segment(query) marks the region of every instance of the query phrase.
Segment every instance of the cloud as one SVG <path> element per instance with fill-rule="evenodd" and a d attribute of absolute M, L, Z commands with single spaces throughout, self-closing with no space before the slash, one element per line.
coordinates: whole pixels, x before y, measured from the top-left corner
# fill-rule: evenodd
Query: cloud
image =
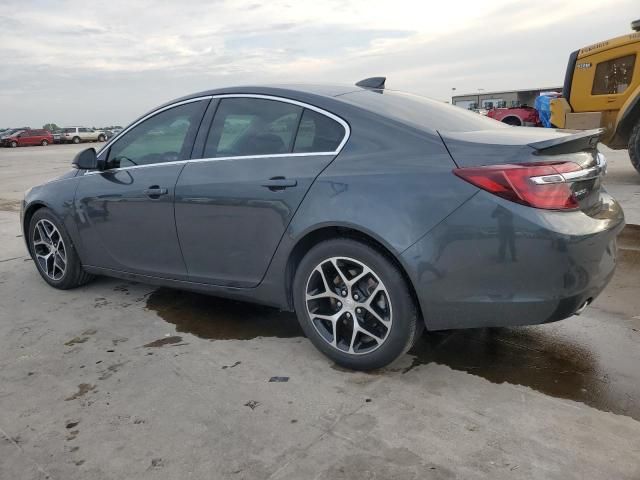
<path fill-rule="evenodd" d="M 483 89 L 520 88 L 561 84 L 568 54 L 581 46 L 627 32 L 629 21 L 635 18 L 635 1 L 611 0 L 605 10 L 597 0 L 541 0 L 535 3 L 507 0 L 434 2 L 412 1 L 349 0 L 307 1 L 273 0 L 258 4 L 254 0 L 169 2 L 112 0 L 104 5 L 80 0 L 20 2 L 0 1 L 0 126 L 30 124 L 36 127 L 46 122 L 96 125 L 128 122 L 149 108 L 183 94 L 225 85 L 288 82 L 328 82 L 351 83 L 369 75 L 388 75 L 388 85 L 447 100 L 454 86 L 458 92 Z"/>

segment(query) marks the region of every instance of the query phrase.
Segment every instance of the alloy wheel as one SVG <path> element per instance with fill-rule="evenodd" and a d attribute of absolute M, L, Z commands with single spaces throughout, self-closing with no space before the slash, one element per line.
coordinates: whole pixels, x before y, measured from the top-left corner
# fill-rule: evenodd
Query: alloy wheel
<path fill-rule="evenodd" d="M 67 250 L 60 232 L 52 222 L 46 219 L 41 219 L 37 223 L 34 229 L 32 243 L 34 255 L 42 271 L 51 279 L 56 281 L 61 279 L 65 274 L 67 263 Z"/>
<path fill-rule="evenodd" d="M 308 315 L 314 328 L 323 339 L 334 348 L 344 353 L 359 355 L 372 352 L 383 344 L 391 331 L 392 321 L 392 308 L 389 293 L 378 275 L 369 267 L 360 261 L 346 257 L 333 257 L 323 261 L 313 269 L 306 283 L 305 300 Z"/>

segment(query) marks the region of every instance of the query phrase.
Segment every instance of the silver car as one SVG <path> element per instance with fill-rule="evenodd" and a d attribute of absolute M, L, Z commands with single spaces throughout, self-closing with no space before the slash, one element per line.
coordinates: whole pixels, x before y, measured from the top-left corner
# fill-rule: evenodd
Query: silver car
<path fill-rule="evenodd" d="M 78 144 L 82 142 L 95 141 L 103 142 L 107 140 L 107 136 L 103 131 L 85 127 L 66 127 L 62 129 L 60 141 L 63 143 L 73 143 Z"/>

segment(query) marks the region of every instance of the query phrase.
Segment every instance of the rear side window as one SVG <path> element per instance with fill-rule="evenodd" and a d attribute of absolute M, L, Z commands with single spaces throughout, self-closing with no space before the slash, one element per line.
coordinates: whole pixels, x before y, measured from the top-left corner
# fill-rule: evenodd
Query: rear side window
<path fill-rule="evenodd" d="M 217 157 L 263 155 L 290 153 L 292 149 L 295 135 L 303 108 L 296 105 L 273 100 L 250 98 L 224 98 L 220 102 L 209 132 L 205 148 L 204 156 L 208 158 Z"/>
<path fill-rule="evenodd" d="M 632 54 L 603 62 L 599 63 L 596 68 L 592 90 L 592 95 L 620 94 L 624 92 L 630 84 L 632 79 L 636 55 Z"/>
<path fill-rule="evenodd" d="M 345 130 L 343 126 L 334 120 L 324 115 L 309 109 L 305 109 L 299 126 L 293 151 L 294 153 L 313 152 L 332 152 L 337 149 L 345 135 Z"/>
<path fill-rule="evenodd" d="M 422 129 L 457 132 L 484 130 L 511 127 L 503 123 L 473 112 L 441 102 L 419 96 L 401 92 L 388 90 L 361 90 L 341 95 L 339 99 L 370 111 Z"/>
<path fill-rule="evenodd" d="M 61 131 L 64 133 L 76 133 L 76 128 L 72 127 L 68 128 L 65 128 Z"/>

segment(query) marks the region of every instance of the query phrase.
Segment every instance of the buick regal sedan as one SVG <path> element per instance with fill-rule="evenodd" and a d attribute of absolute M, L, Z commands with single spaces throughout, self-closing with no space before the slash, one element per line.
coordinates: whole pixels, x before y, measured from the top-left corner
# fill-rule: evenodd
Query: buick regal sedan
<path fill-rule="evenodd" d="M 303 330 L 316 347 L 339 365 L 355 369 L 379 369 L 405 353 L 424 329 L 433 330 L 536 324 L 561 320 L 579 312 L 601 292 L 611 278 L 616 264 L 616 236 L 625 223 L 620 206 L 601 186 L 606 164 L 597 147 L 599 131 L 573 133 L 511 126 L 436 101 L 384 88 L 384 78 L 373 78 L 351 86 L 238 87 L 203 92 L 169 102 L 140 117 L 101 148 L 81 151 L 68 174 L 27 191 L 20 216 L 28 248 L 41 277 L 54 288 L 67 289 L 84 284 L 95 275 L 106 275 L 265 304 L 296 312 Z"/>

